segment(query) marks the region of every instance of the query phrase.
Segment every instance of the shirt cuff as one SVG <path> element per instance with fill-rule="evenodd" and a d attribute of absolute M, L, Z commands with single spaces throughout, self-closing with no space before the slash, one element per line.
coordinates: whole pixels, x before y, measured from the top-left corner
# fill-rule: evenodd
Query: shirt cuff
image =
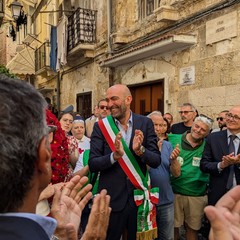
<path fill-rule="evenodd" d="M 217 165 L 217 170 L 218 168 L 219 173 L 222 172 L 223 169 L 220 167 L 221 162 L 220 161 Z"/>
<path fill-rule="evenodd" d="M 113 157 L 113 151 L 110 156 L 110 160 L 112 164 L 112 165 L 116 162 Z"/>

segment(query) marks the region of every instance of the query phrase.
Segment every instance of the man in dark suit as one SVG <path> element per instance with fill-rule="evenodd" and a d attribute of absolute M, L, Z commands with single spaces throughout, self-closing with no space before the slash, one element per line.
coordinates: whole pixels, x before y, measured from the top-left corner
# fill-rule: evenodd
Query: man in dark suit
<path fill-rule="evenodd" d="M 114 141 L 115 152 L 111 150 L 100 128 L 98 123 L 95 123 L 91 139 L 90 148 L 89 168 L 91 172 L 100 172 L 99 186 L 99 190 L 106 188 L 111 198 L 110 205 L 112 209 L 107 236 L 107 239 L 114 240 L 119 240 L 125 229 L 127 232 L 127 238 L 130 240 L 136 240 L 137 224 L 137 208 L 134 202 L 133 191 L 135 188 L 121 167 L 118 161 L 123 156 L 124 152 L 121 140 L 123 138 L 136 160 L 143 174 L 146 174 L 147 169 L 147 165 L 155 169 L 160 164 L 161 160 L 157 145 L 157 140 L 151 119 L 143 116 L 132 113 L 130 106 L 132 99 L 130 91 L 126 85 L 118 84 L 109 88 L 106 93 L 106 99 L 115 124 L 119 130 Z"/>
<path fill-rule="evenodd" d="M 227 130 L 222 131 L 213 133 L 208 136 L 205 147 L 202 159 L 201 160 L 200 167 L 202 171 L 210 174 L 210 178 L 208 194 L 208 205 L 215 205 L 218 200 L 231 188 L 236 185 L 240 184 L 240 151 L 239 147 L 240 139 L 240 106 L 234 106 L 226 115 L 226 120 Z M 234 149 L 230 149 L 230 140 L 233 136 L 233 143 Z"/>

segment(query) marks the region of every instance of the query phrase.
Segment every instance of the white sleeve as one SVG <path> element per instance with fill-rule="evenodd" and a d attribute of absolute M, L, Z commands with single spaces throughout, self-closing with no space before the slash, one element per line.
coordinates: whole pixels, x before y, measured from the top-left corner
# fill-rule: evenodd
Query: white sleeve
<path fill-rule="evenodd" d="M 84 153 L 83 151 L 80 155 L 79 153 L 79 157 L 73 172 L 74 173 L 80 170 L 84 167 L 83 164 L 83 153 Z"/>

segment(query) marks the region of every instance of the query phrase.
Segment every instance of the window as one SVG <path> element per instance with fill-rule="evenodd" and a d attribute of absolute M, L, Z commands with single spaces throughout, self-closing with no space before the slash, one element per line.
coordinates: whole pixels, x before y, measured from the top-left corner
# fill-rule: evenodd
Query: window
<path fill-rule="evenodd" d="M 139 10 L 139 14 L 140 18 L 141 19 L 145 18 L 150 15 L 154 13 L 153 12 L 156 8 L 160 7 L 160 1 L 162 0 L 138 0 L 140 1 L 139 6 L 140 6 Z"/>

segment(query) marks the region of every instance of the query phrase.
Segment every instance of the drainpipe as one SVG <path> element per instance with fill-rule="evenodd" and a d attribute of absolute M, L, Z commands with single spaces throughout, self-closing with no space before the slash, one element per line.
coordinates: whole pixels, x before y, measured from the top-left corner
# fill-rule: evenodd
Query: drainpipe
<path fill-rule="evenodd" d="M 111 37 L 112 31 L 112 0 L 108 0 L 107 3 L 107 20 L 108 40 L 108 53 L 110 57 L 112 54 L 112 35 Z M 108 72 L 109 86 L 112 86 L 114 83 L 114 68 L 110 67 L 108 68 Z"/>
<path fill-rule="evenodd" d="M 58 71 L 57 76 L 57 106 L 58 116 L 60 112 L 61 107 L 60 109 L 60 82 L 61 80 L 60 71 Z"/>
<path fill-rule="evenodd" d="M 111 38 L 112 30 L 112 0 L 108 0 L 107 3 L 107 22 L 108 38 L 108 54 L 110 54 L 111 56 L 112 52 L 112 36 Z"/>

